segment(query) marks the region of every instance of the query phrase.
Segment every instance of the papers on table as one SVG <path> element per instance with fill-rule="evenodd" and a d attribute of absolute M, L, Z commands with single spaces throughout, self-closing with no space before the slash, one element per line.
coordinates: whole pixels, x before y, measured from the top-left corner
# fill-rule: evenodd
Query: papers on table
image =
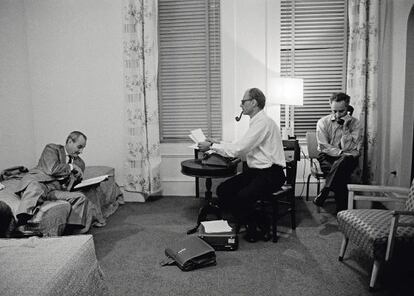
<path fill-rule="evenodd" d="M 217 233 L 228 232 L 232 231 L 232 228 L 231 228 L 226 220 L 215 220 L 211 221 L 205 221 L 201 222 L 201 225 L 204 227 L 205 233 Z"/>
<path fill-rule="evenodd" d="M 198 129 L 192 130 L 190 134 L 188 135 L 190 138 L 195 144 L 194 144 L 188 147 L 195 149 L 198 149 L 198 143 L 206 140 L 206 138 L 202 130 L 200 128 Z"/>

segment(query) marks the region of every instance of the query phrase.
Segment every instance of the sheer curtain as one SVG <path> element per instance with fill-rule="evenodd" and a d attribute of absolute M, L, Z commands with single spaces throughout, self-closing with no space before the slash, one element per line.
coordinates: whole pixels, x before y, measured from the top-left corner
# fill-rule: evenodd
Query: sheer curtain
<path fill-rule="evenodd" d="M 125 190 L 142 193 L 146 196 L 161 190 L 160 169 L 161 162 L 159 136 L 157 80 L 158 55 L 157 34 L 157 0 L 124 0 L 123 19 L 123 47 L 125 110 L 125 128 L 124 132 L 125 158 L 125 175 L 126 179 Z"/>
<path fill-rule="evenodd" d="M 362 171 L 362 181 L 365 183 L 372 183 L 379 180 L 376 174 L 379 170 L 378 163 L 375 161 L 378 159 L 377 130 L 378 77 L 378 69 L 380 17 L 380 0 L 349 0 L 348 4 L 349 26 L 348 56 L 347 79 L 347 92 L 351 97 L 351 104 L 355 109 L 354 116 L 361 120 L 363 126 L 364 144 L 364 153 L 361 159 Z"/>

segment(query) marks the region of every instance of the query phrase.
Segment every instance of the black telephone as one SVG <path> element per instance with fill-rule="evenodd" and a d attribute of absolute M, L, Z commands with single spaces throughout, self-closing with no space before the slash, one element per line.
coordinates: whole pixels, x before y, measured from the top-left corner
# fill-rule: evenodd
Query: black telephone
<path fill-rule="evenodd" d="M 2 181 L 19 175 L 23 173 L 27 173 L 28 171 L 28 169 L 26 167 L 22 166 L 15 166 L 6 169 L 0 172 L 0 181 Z"/>
<path fill-rule="evenodd" d="M 202 158 L 201 161 L 202 164 L 207 165 L 225 167 L 230 167 L 236 165 L 241 160 L 237 158 L 225 157 L 219 154 L 215 153 L 205 153 Z"/>
<path fill-rule="evenodd" d="M 343 117 L 352 116 L 354 109 L 351 105 L 348 105 L 347 110 L 347 114 Z M 338 120 L 337 118 L 337 123 L 341 125 L 343 125 L 345 121 L 344 119 L 340 118 Z"/>

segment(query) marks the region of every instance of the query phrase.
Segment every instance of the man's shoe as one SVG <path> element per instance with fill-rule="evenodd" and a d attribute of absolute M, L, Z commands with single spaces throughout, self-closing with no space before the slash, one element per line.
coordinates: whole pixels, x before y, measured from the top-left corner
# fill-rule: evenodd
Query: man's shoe
<path fill-rule="evenodd" d="M 246 233 L 246 235 L 242 238 L 246 241 L 252 243 L 254 243 L 258 241 L 258 239 L 257 235 L 253 234 Z"/>
<path fill-rule="evenodd" d="M 321 207 L 323 206 L 324 202 L 326 199 L 328 195 L 329 194 L 325 192 L 327 191 L 322 190 L 314 200 L 313 198 L 313 202 L 316 206 Z"/>
<path fill-rule="evenodd" d="M 26 225 L 21 225 L 17 227 L 16 228 L 12 233 L 11 236 L 13 238 L 26 238 L 34 236 L 41 237 L 44 235 L 41 232 L 37 231 L 27 230 L 25 226 Z"/>

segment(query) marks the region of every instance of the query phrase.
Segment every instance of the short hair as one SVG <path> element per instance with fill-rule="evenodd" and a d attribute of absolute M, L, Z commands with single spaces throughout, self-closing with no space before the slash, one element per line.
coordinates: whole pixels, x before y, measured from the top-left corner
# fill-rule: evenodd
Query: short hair
<path fill-rule="evenodd" d="M 260 109 L 263 109 L 265 106 L 266 100 L 265 96 L 261 90 L 257 88 L 252 88 L 248 90 L 249 98 L 252 99 L 256 100 L 257 104 Z"/>
<path fill-rule="evenodd" d="M 86 142 L 87 138 L 86 135 L 79 131 L 72 131 L 68 136 L 66 140 L 66 142 L 67 144 L 70 138 L 74 143 L 81 135 L 85 140 Z"/>
<path fill-rule="evenodd" d="M 332 103 L 334 101 L 339 102 L 344 101 L 348 106 L 350 102 L 350 96 L 342 92 L 336 92 L 338 93 L 333 93 L 330 98 L 330 103 Z"/>

